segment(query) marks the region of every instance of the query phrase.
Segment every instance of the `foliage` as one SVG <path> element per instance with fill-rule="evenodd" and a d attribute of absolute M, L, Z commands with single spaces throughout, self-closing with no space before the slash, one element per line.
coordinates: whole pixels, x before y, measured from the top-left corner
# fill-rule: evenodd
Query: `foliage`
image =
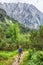
<path fill-rule="evenodd" d="M 31 35 L 30 38 L 31 42 L 30 46 L 34 48 L 36 48 L 42 50 L 43 48 L 43 25 L 42 27 L 41 25 L 39 30 L 32 30 L 30 34 Z"/>
<path fill-rule="evenodd" d="M 29 49 L 29 53 L 24 57 L 26 58 L 24 58 L 22 63 L 19 64 L 22 65 L 43 65 L 43 51 L 37 51 Z"/>
<path fill-rule="evenodd" d="M 0 65 L 11 65 L 11 64 L 15 58 L 15 57 L 17 54 L 17 50 L 13 51 L 9 51 L 11 52 L 7 51 L 0 51 Z"/>
<path fill-rule="evenodd" d="M 28 65 L 32 65 L 30 64 L 35 65 L 43 65 L 43 51 L 39 51 L 35 53 L 34 53 L 31 58 L 31 59 L 28 64 Z"/>
<path fill-rule="evenodd" d="M 0 50 L 13 50 L 17 49 L 19 45 L 22 45 L 23 48 L 29 48 L 29 47 L 30 39 L 29 41 L 30 34 L 28 32 L 26 35 L 25 31 L 23 34 L 21 31 L 21 27 L 22 29 L 23 31 L 23 29 L 17 21 L 9 18 L 10 17 L 6 17 L 4 16 L 5 21 L 4 19 L 3 23 L 1 19 L 0 24 Z"/>
<path fill-rule="evenodd" d="M 7 60 L 11 57 L 17 54 L 17 51 L 9 51 L 11 52 L 5 51 L 0 51 L 0 61 L 4 59 L 5 60 Z"/>

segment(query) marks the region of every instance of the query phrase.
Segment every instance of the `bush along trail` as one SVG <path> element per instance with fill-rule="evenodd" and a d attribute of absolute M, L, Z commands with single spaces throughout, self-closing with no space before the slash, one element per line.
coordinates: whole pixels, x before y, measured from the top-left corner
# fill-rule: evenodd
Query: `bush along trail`
<path fill-rule="evenodd" d="M 43 65 L 43 51 L 41 50 L 36 51 L 31 49 L 28 50 L 28 54 L 26 54 L 26 55 L 23 59 L 23 61 L 18 65 Z"/>
<path fill-rule="evenodd" d="M 13 61 L 14 60 L 16 55 L 17 55 L 17 50 L 13 51 L 0 51 L 0 65 L 11 65 Z"/>

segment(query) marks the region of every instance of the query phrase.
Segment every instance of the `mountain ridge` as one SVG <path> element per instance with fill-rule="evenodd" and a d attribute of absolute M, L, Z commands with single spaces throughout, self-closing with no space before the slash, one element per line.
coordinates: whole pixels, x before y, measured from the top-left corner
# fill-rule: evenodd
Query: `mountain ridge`
<path fill-rule="evenodd" d="M 43 24 L 43 13 L 38 10 L 35 6 L 31 4 L 30 6 L 30 4 L 22 3 L 2 3 L 4 4 L 0 4 L 0 8 L 5 10 L 8 16 L 9 16 L 18 21 L 19 21 L 20 24 L 23 24 L 27 27 L 31 29 L 35 29 L 39 28 L 39 26 Z"/>

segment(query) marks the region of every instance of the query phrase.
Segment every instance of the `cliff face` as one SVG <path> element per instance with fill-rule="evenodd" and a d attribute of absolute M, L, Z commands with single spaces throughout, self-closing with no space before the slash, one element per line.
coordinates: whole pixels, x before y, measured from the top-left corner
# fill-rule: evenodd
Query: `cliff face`
<path fill-rule="evenodd" d="M 43 13 L 42 13 L 34 6 L 29 4 L 23 3 L 16 3 L 18 4 L 14 3 L 5 3 L 1 4 L 0 2 L 0 8 L 6 11 L 7 15 L 13 18 L 14 18 L 14 19 L 19 21 L 19 23 L 23 24 L 28 27 L 32 29 L 37 29 L 42 23 L 43 25 Z"/>

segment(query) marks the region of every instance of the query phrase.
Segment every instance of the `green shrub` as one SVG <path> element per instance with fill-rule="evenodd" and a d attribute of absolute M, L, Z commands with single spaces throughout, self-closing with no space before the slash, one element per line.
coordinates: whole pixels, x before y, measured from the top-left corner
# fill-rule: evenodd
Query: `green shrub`
<path fill-rule="evenodd" d="M 35 53 L 34 53 L 31 58 L 31 59 L 28 64 L 29 65 L 43 65 L 43 51 L 39 51 Z"/>
<path fill-rule="evenodd" d="M 0 51 L 0 60 L 7 60 L 11 57 L 17 54 L 17 51 L 9 51 L 11 52 L 4 51 Z"/>

